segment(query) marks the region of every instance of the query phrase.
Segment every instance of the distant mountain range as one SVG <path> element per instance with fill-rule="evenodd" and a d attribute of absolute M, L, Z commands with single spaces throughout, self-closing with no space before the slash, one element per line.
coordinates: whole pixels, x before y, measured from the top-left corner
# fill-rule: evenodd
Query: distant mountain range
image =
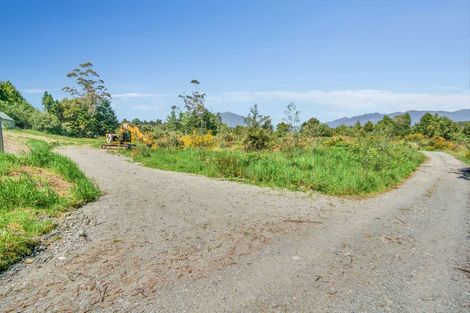
<path fill-rule="evenodd" d="M 333 128 L 337 127 L 341 125 L 352 126 L 359 121 L 363 126 L 367 121 L 371 121 L 372 123 L 376 123 L 382 119 L 386 114 L 392 118 L 398 115 L 405 113 L 409 113 L 411 118 L 411 123 L 415 124 L 420 121 L 421 117 L 426 113 L 437 114 L 441 116 L 447 117 L 457 122 L 462 121 L 470 121 L 470 109 L 462 109 L 464 110 L 453 111 L 455 112 L 441 111 L 418 111 L 412 110 L 404 112 L 397 112 L 388 114 L 376 113 L 372 113 L 366 114 L 350 117 L 351 118 L 346 117 L 325 123 L 329 126 Z"/>
<path fill-rule="evenodd" d="M 386 114 L 392 118 L 403 113 L 409 113 L 410 115 L 412 124 L 415 124 L 420 121 L 421 117 L 426 113 L 436 114 L 447 117 L 457 122 L 464 121 L 470 121 L 470 109 L 464 109 L 452 112 L 444 111 L 420 111 L 412 110 L 404 112 L 397 112 L 388 114 L 376 113 L 371 113 L 350 117 L 346 117 L 325 123 L 330 127 L 335 128 L 341 125 L 352 126 L 358 121 L 363 125 L 368 121 L 375 123 L 383 119 Z M 221 118 L 222 122 L 226 124 L 230 127 L 235 127 L 239 125 L 245 125 L 244 116 L 243 116 L 230 112 L 217 113 Z"/>
<path fill-rule="evenodd" d="M 239 125 L 245 125 L 245 121 L 243 116 L 230 112 L 224 112 L 222 113 L 218 113 L 223 123 L 224 123 L 230 127 L 235 127 Z"/>

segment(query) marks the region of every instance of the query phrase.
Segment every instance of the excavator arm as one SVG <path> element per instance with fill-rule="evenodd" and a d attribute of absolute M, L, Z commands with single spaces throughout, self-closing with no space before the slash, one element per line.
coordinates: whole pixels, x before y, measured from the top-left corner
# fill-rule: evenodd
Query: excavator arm
<path fill-rule="evenodd" d="M 120 133 L 122 134 L 126 130 L 130 132 L 132 137 L 132 134 L 135 138 L 136 137 L 141 141 L 150 146 L 154 144 L 152 139 L 141 131 L 138 127 L 128 123 L 123 123 L 120 129 Z"/>
<path fill-rule="evenodd" d="M 145 143 L 149 147 L 155 147 L 155 144 L 152 138 L 144 133 L 136 126 L 126 122 L 127 123 L 123 123 L 119 129 L 118 134 L 114 133 L 107 134 L 107 139 L 106 137 L 107 144 L 102 145 L 102 148 L 108 149 L 111 148 L 118 148 L 123 147 L 129 149 L 135 147 L 135 145 L 131 143 L 133 139 L 137 139 Z"/>

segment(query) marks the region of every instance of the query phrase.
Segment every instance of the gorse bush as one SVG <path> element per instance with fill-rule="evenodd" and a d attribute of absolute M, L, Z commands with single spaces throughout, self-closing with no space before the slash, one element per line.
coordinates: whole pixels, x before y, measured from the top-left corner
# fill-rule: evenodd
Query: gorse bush
<path fill-rule="evenodd" d="M 157 147 L 162 148 L 174 148 L 181 147 L 183 144 L 180 140 L 178 135 L 173 132 L 170 133 L 161 135 L 155 138 L 157 138 L 155 141 Z"/>
<path fill-rule="evenodd" d="M 272 142 L 272 138 L 271 134 L 267 130 L 263 128 L 258 128 L 252 127 L 247 129 L 246 135 L 243 141 L 243 146 L 245 151 L 258 151 L 266 149 L 270 146 Z"/>
<path fill-rule="evenodd" d="M 95 199 L 101 194 L 98 188 L 90 181 L 86 177 L 70 159 L 52 152 L 53 146 L 39 141 L 30 141 L 30 153 L 18 156 L 7 154 L 0 154 L 0 270 L 6 269 L 8 266 L 22 257 L 31 253 L 32 249 L 38 242 L 37 236 L 49 231 L 54 225 L 47 217 L 55 216 L 73 206 L 77 206 Z"/>
<path fill-rule="evenodd" d="M 183 144 L 186 148 L 190 147 L 203 148 L 212 148 L 215 144 L 216 143 L 215 138 L 210 132 L 206 134 L 202 135 L 195 132 L 191 133 L 193 134 L 187 135 L 183 135 L 180 139 Z"/>

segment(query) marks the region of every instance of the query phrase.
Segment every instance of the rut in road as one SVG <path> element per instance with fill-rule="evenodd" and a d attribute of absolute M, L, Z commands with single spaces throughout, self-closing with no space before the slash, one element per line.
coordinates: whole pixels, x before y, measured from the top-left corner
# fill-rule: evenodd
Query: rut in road
<path fill-rule="evenodd" d="M 445 153 L 428 153 L 429 160 L 406 182 L 398 188 L 379 196 L 361 200 L 348 199 L 275 190 L 191 175 L 144 168 L 123 158 L 94 149 L 74 146 L 59 149 L 70 157 L 107 192 L 101 199 L 72 213 L 61 225 L 56 235 L 62 237 L 35 258 L 32 265 L 17 265 L 0 276 L 0 312 L 296 312 L 467 312 L 470 308 L 470 282 L 465 273 L 454 268 L 468 266 L 469 244 L 470 183 L 460 162 Z"/>

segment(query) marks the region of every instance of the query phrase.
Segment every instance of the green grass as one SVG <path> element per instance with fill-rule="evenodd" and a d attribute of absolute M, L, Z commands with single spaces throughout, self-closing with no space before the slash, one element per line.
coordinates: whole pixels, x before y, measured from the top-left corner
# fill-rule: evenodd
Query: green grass
<path fill-rule="evenodd" d="M 34 130 L 18 129 L 4 129 L 4 133 L 12 135 L 26 140 L 31 139 L 35 139 L 44 141 L 50 143 L 55 143 L 63 145 L 68 145 L 72 144 L 77 145 L 89 145 L 98 146 L 100 142 L 104 140 L 100 138 L 96 139 L 90 138 L 80 138 L 72 137 L 50 134 Z"/>
<path fill-rule="evenodd" d="M 412 173 L 425 159 L 424 155 L 404 144 L 365 141 L 360 143 L 328 146 L 320 146 L 307 150 L 299 150 L 292 152 L 245 152 L 237 150 L 177 149 L 163 149 L 152 150 L 141 147 L 134 151 L 126 153 L 145 166 L 167 170 L 199 174 L 211 177 L 223 178 L 265 186 L 286 188 L 292 190 L 308 191 L 313 190 L 332 195 L 365 195 L 381 192 L 397 185 Z"/>
<path fill-rule="evenodd" d="M 463 162 L 468 165 L 470 165 L 470 150 L 461 150 L 457 151 L 449 151 L 449 153 L 450 153 Z"/>
<path fill-rule="evenodd" d="M 28 141 L 30 152 L 22 155 L 0 154 L 0 270 L 4 270 L 10 265 L 32 252 L 33 247 L 38 243 L 38 236 L 51 230 L 54 226 L 51 217 L 55 217 L 73 207 L 79 206 L 95 199 L 100 195 L 100 191 L 79 169 L 70 159 L 52 152 L 53 145 L 37 140 Z M 63 194 L 57 190 L 58 186 L 52 186 L 46 177 L 53 177 L 70 187 L 69 191 Z M 43 169 L 39 173 L 24 171 L 25 168 L 32 169 Z M 41 172 L 50 175 L 42 177 Z"/>

